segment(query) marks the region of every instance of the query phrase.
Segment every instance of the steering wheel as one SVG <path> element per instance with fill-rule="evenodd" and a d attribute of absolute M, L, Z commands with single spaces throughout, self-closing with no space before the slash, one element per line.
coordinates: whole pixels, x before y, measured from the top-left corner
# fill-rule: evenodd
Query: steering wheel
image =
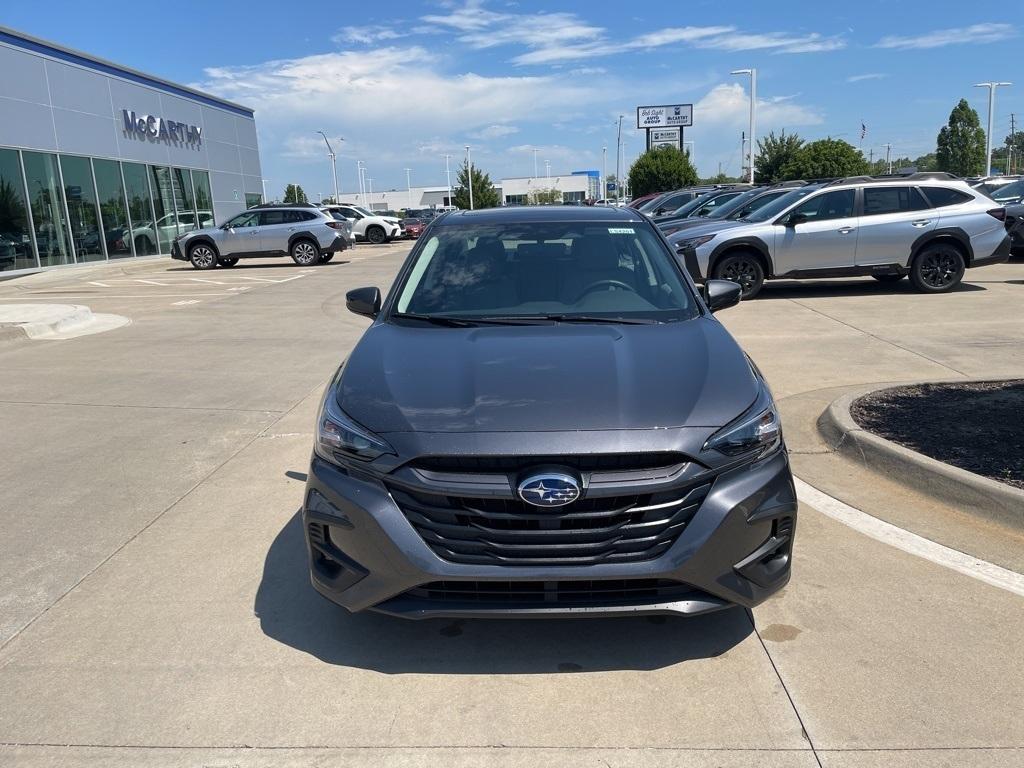
<path fill-rule="evenodd" d="M 603 279 L 593 282 L 581 291 L 574 303 L 580 301 L 588 294 L 602 287 L 614 287 L 624 289 L 637 294 L 636 288 L 622 281 L 614 279 Z"/>

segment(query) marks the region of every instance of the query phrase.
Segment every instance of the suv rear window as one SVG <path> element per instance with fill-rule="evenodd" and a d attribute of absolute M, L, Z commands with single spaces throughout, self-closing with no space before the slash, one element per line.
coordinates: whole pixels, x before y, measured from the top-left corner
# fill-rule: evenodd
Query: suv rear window
<path fill-rule="evenodd" d="M 942 187 L 922 187 L 922 190 L 928 199 L 932 207 L 941 207 L 959 204 L 970 201 L 972 198 L 970 195 L 958 190 Z"/>
<path fill-rule="evenodd" d="M 928 208 L 929 204 L 915 187 L 864 187 L 864 210 L 863 215 L 867 216 L 891 213 L 909 212 L 921 210 Z"/>

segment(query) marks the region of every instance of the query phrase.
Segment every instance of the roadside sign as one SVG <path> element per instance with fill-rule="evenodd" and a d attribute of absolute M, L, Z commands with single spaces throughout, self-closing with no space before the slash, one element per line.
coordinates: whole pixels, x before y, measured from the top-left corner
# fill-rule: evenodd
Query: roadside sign
<path fill-rule="evenodd" d="M 652 129 L 648 130 L 649 138 L 649 148 L 654 149 L 664 147 L 670 147 L 678 149 L 681 147 L 681 128 L 676 127 L 674 128 Z"/>
<path fill-rule="evenodd" d="M 614 182 L 607 182 L 606 186 L 607 190 L 607 192 L 612 192 L 616 191 L 616 183 Z"/>
<path fill-rule="evenodd" d="M 662 128 L 675 126 L 682 127 L 692 126 L 693 114 L 692 104 L 683 104 L 679 105 L 653 106 L 642 106 L 637 108 L 637 129 L 643 129 Z"/>

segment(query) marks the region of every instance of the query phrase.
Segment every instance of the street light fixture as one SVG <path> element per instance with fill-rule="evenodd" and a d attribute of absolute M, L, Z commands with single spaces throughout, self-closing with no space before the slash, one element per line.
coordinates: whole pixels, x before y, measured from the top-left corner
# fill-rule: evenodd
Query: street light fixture
<path fill-rule="evenodd" d="M 332 169 L 332 174 L 334 189 L 334 203 L 339 204 L 339 184 L 336 166 L 336 155 L 326 135 L 322 130 L 317 132 L 323 137 L 328 149 L 328 153 L 331 161 Z M 344 141 L 343 137 L 338 140 Z"/>
<path fill-rule="evenodd" d="M 754 184 L 754 163 L 756 148 L 755 132 L 756 118 L 756 84 L 757 72 L 755 68 L 733 70 L 730 74 L 737 75 L 750 75 L 750 102 L 749 125 L 748 147 L 749 169 L 749 183 Z"/>
<path fill-rule="evenodd" d="M 991 173 L 992 136 L 995 96 L 995 90 L 999 87 L 1007 87 L 1013 84 L 1009 82 L 985 82 L 976 84 L 973 87 L 988 87 L 989 93 L 988 118 L 986 136 L 986 168 L 985 175 L 990 177 Z"/>

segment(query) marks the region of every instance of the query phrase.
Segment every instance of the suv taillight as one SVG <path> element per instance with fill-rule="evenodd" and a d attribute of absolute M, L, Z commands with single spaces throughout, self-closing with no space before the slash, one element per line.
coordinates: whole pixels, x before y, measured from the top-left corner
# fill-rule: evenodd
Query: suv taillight
<path fill-rule="evenodd" d="M 1001 207 L 988 210 L 987 213 L 995 218 L 1000 221 L 1005 221 L 1006 217 L 1006 209 Z"/>
<path fill-rule="evenodd" d="M 328 227 L 339 230 L 343 229 L 342 223 L 334 220 L 325 222 Z"/>

